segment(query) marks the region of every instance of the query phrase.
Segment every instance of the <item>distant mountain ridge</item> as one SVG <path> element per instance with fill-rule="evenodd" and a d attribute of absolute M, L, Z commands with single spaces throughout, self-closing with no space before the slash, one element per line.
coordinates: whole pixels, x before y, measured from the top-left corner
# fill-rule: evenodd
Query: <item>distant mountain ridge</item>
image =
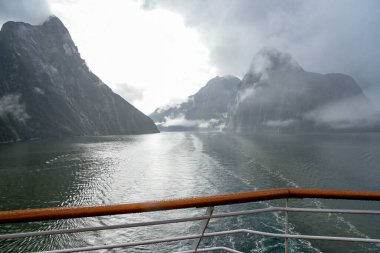
<path fill-rule="evenodd" d="M 26 23 L 18 22 L 8 22 L 4 24 L 0 32 L 0 141 L 6 141 L 65 136 L 92 135 L 133 134 L 154 133 L 158 131 L 152 120 L 115 93 L 89 70 L 85 62 L 81 57 L 67 29 L 57 17 L 51 17 L 41 25 L 34 26 Z"/>
<path fill-rule="evenodd" d="M 297 132 L 332 131 L 336 129 L 342 130 L 345 126 L 352 129 L 361 127 L 348 124 L 355 120 L 355 113 L 344 118 L 339 115 L 345 112 L 337 112 L 337 105 L 341 103 L 346 104 L 348 109 L 354 105 L 360 105 L 361 110 L 370 110 L 370 103 L 353 78 L 347 75 L 335 73 L 329 74 L 320 74 L 306 71 L 289 55 L 270 48 L 264 48 L 254 58 L 248 72 L 244 77 L 235 97 L 229 112 L 228 127 L 234 131 L 243 132 L 261 132 L 274 131 Z M 336 120 L 332 119 L 328 122 L 323 120 L 332 111 L 336 112 Z"/>
<path fill-rule="evenodd" d="M 235 77 L 229 81 L 225 78 L 224 83 L 233 83 L 229 85 L 220 85 L 220 77 L 211 79 L 199 92 L 192 96 L 184 103 L 158 109 L 150 115 L 162 130 L 193 130 L 205 128 L 223 129 L 231 131 L 247 133 L 284 132 L 304 132 L 369 131 L 378 130 L 380 114 L 376 111 L 353 78 L 347 75 L 338 73 L 322 74 L 305 71 L 289 54 L 283 53 L 271 48 L 262 48 L 254 57 L 249 69 L 241 81 Z M 221 96 L 222 92 L 227 92 L 225 96 Z M 212 83 L 216 84 L 210 89 Z"/>
<path fill-rule="evenodd" d="M 239 78 L 232 76 L 226 76 L 220 77 L 218 76 L 208 81 L 206 85 L 193 95 L 188 97 L 187 101 L 179 104 L 162 108 L 157 108 L 150 116 L 158 125 L 160 129 L 169 130 L 183 130 L 210 129 L 224 127 L 226 122 L 229 103 L 231 101 L 240 82 Z"/>

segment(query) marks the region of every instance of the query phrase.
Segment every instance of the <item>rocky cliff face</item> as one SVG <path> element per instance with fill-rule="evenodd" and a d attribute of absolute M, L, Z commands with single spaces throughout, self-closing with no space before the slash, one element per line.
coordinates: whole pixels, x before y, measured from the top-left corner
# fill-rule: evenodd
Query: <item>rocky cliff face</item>
<path fill-rule="evenodd" d="M 350 76 L 342 74 L 321 74 L 304 71 L 300 65 L 292 59 L 290 55 L 279 52 L 273 49 L 265 48 L 256 55 L 248 72 L 244 77 L 229 112 L 228 126 L 231 130 L 242 132 L 265 132 L 269 131 L 302 132 L 307 132 L 354 128 L 358 128 L 362 126 L 352 125 L 355 115 L 343 115 L 345 105 L 347 111 L 360 106 L 360 111 L 367 111 L 370 107 L 369 102 L 358 85 Z"/>
<path fill-rule="evenodd" d="M 200 89 L 197 93 L 191 96 L 183 103 L 163 108 L 158 108 L 149 116 L 158 124 L 161 129 L 171 130 L 200 129 L 198 128 L 209 129 L 224 127 L 230 102 L 232 101 L 236 90 L 241 80 L 233 76 L 218 77 L 218 76 L 208 81 L 206 85 Z"/>
<path fill-rule="evenodd" d="M 131 134 L 154 133 L 158 131 L 152 120 L 115 93 L 87 68 L 85 61 L 81 57 L 68 31 L 58 18 L 52 17 L 41 25 L 35 26 L 20 22 L 8 22 L 3 25 L 0 34 L 0 141 L 64 136 L 93 135 Z"/>

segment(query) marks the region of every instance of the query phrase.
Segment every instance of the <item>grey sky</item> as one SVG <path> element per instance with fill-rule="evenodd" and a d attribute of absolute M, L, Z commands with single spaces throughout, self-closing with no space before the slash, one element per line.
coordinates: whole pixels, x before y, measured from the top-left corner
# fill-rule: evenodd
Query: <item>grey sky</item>
<path fill-rule="evenodd" d="M 49 4 L 44 0 L 0 0 L 0 26 L 5 22 L 10 20 L 15 21 L 21 21 L 36 24 L 43 22 L 47 17 L 50 13 Z"/>
<path fill-rule="evenodd" d="M 374 0 L 313 0 L 268 0 L 264 1 L 250 0 L 147 0 L 141 2 L 141 7 L 149 13 L 159 9 L 165 9 L 182 16 L 187 26 L 192 28 L 199 34 L 201 42 L 205 45 L 209 53 L 210 66 L 216 67 L 216 72 L 220 75 L 230 74 L 242 77 L 247 70 L 255 53 L 264 47 L 272 47 L 291 54 L 305 70 L 323 73 L 339 72 L 352 75 L 365 90 L 368 95 L 374 100 L 380 93 L 380 1 Z M 72 3 L 81 3 L 90 9 L 97 4 L 91 1 L 23 0 L 0 0 L 0 25 L 7 20 L 17 20 L 35 23 L 39 23 L 49 15 L 51 7 L 55 3 L 59 3 L 60 7 L 68 6 Z M 71 18 L 71 28 L 68 22 L 69 28 L 75 34 L 75 26 L 84 20 Z M 77 35 L 76 40 L 82 53 L 89 46 L 81 42 L 81 38 Z M 121 83 L 137 83 L 130 80 L 126 77 Z M 100 68 L 93 68 L 103 78 Z M 116 1 L 107 1 L 107 5 L 115 5 Z M 87 29 L 98 33 L 98 27 L 92 28 Z M 105 16 L 113 13 L 105 13 L 104 21 L 111 20 Z M 86 58 L 92 58 L 85 54 Z M 147 93 L 149 89 L 144 88 Z"/>
<path fill-rule="evenodd" d="M 129 84 L 124 83 L 122 84 L 118 84 L 114 90 L 114 92 L 115 92 L 121 96 L 130 103 L 133 104 L 137 101 L 139 101 L 143 99 L 143 89 L 128 85 Z"/>
<path fill-rule="evenodd" d="M 171 1 L 159 0 L 146 0 L 142 6 L 147 9 L 165 8 L 181 14 L 185 17 L 186 24 L 197 29 L 203 41 L 209 47 L 212 64 L 216 65 L 220 73 L 242 76 L 247 69 L 254 54 L 264 46 L 273 47 L 289 53 L 307 70 L 325 73 L 332 72 L 341 72 L 353 75 L 365 89 L 369 81 L 373 85 L 380 85 L 380 47 L 380 1 L 372 0 L 363 0 L 359 1 L 351 0 L 318 1 L 280 0 L 259 1 L 247 0 L 175 0 Z"/>

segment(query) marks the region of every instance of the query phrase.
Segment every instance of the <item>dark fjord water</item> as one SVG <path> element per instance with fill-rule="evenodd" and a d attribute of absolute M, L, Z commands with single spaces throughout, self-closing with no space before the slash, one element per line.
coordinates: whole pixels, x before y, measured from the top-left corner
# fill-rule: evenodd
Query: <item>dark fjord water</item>
<path fill-rule="evenodd" d="M 247 136 L 222 133 L 164 133 L 152 135 L 75 138 L 56 141 L 38 141 L 0 145 L 0 210 L 83 205 L 99 205 L 208 195 L 284 187 L 292 187 L 367 190 L 380 190 L 380 134 L 308 135 Z M 195 222 L 138 229 L 126 229 L 4 241 L 0 242 L 0 252 L 26 252 L 68 247 L 75 247 L 158 238 L 163 235 L 176 236 L 197 231 L 199 224 Z M 318 214 L 290 214 L 291 232 L 298 233 L 324 235 L 380 238 L 380 217 Z M 0 233 L 112 224 L 200 214 L 205 210 L 187 210 L 136 215 L 126 215 L 11 225 L 0 225 Z M 228 236 L 202 241 L 203 245 L 232 246 L 245 252 L 283 252 L 283 240 L 244 235 L 240 236 Z M 210 231 L 241 227 L 273 232 L 283 232 L 283 214 L 275 214 L 217 220 L 210 224 Z M 380 245 L 367 244 L 290 240 L 291 252 L 380 252 Z M 325 200 L 291 200 L 290 206 L 311 207 L 367 209 L 380 209 L 380 203 Z M 183 242 L 114 250 L 106 252 L 164 252 L 186 250 L 190 243 Z M 216 208 L 216 212 L 253 207 L 284 206 L 284 200 Z"/>

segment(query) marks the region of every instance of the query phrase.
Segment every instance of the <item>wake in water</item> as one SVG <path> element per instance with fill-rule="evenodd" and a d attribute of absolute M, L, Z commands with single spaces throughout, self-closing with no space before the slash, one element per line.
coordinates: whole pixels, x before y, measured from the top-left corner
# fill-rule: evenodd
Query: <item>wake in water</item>
<path fill-rule="evenodd" d="M 219 231 L 227 229 L 236 229 L 243 228 L 276 233 L 285 233 L 284 227 L 285 221 L 284 215 L 276 212 L 257 216 L 232 218 L 215 221 L 211 223 L 209 227 L 209 231 Z M 283 251 L 284 247 L 284 240 L 280 239 L 249 235 L 245 236 L 235 235 L 233 236 L 224 236 L 227 238 L 214 238 L 208 241 L 207 245 L 218 246 L 227 244 L 224 242 L 228 241 L 229 246 L 244 252 L 266 252 Z M 260 190 L 259 186 L 255 184 L 254 180 L 246 175 L 242 176 L 236 171 L 222 165 L 219 161 L 208 154 L 202 152 L 202 162 L 206 164 L 209 169 L 213 168 L 224 177 L 229 179 L 223 181 L 236 183 L 240 185 L 242 184 L 246 187 L 240 187 L 249 189 L 252 191 Z M 303 240 L 297 240 L 290 243 L 290 252 L 301 252 L 320 253 L 321 251 L 312 246 L 310 242 Z M 275 172 L 258 165 L 251 158 L 246 165 L 249 168 L 255 167 L 261 169 L 263 173 L 268 173 L 287 183 L 288 187 L 299 187 L 296 183 Z M 258 203 L 250 204 L 248 206 L 253 209 L 275 207 L 268 202 L 262 202 Z M 201 142 L 196 136 L 193 135 L 193 141 L 196 145 L 198 150 L 202 151 Z M 221 211 L 235 211 L 235 207 L 218 207 L 217 209 Z M 298 234 L 294 225 L 289 223 L 289 232 L 293 234 Z M 215 187 L 220 189 L 220 185 L 212 182 L 213 180 L 209 179 Z M 222 191 L 228 189 L 228 185 L 223 185 Z M 222 179 L 218 176 L 218 180 Z"/>
<path fill-rule="evenodd" d="M 240 154 L 240 162 L 239 166 L 246 166 L 251 171 L 237 169 L 239 168 L 232 169 L 219 163 L 220 159 L 212 157 L 212 153 L 203 158 L 209 160 L 207 164 L 212 164 L 215 168 L 229 180 L 222 181 L 238 181 L 233 184 L 245 185 L 240 189 L 255 190 L 269 188 L 273 188 L 274 183 L 277 187 L 294 188 L 301 188 L 297 183 L 284 175 L 279 171 L 263 165 L 259 163 L 253 158 L 244 154 Z M 359 230 L 356 226 L 339 214 L 326 214 L 310 217 L 317 220 L 303 220 L 304 215 L 297 213 L 298 217 L 294 217 L 294 223 L 290 222 L 288 231 L 292 234 L 301 234 L 297 228 L 301 227 L 302 234 L 320 234 L 330 235 L 334 231 L 339 232 L 333 236 L 340 236 L 369 238 L 369 236 Z M 232 221 L 227 225 L 225 222 L 221 228 L 233 226 L 235 223 L 240 224 L 235 228 L 248 228 L 247 225 L 253 229 L 263 231 L 278 233 L 284 233 L 284 228 L 285 220 L 284 215 L 278 212 L 270 213 L 264 220 L 262 217 L 248 221 L 244 218 L 239 217 L 236 221 Z M 273 250 L 282 250 L 284 246 L 282 239 L 277 239 L 254 236 L 253 240 L 248 240 L 254 243 L 254 247 L 250 248 L 243 241 L 240 247 L 251 252 L 273 252 Z M 318 243 L 302 240 L 290 240 L 290 252 L 323 252 L 317 247 Z M 314 199 L 300 201 L 294 201 L 298 204 L 313 208 L 329 208 L 322 201 Z M 356 245 L 353 247 L 361 251 L 372 252 L 377 252 L 379 249 L 378 245 L 365 244 L 363 245 Z M 307 226 L 315 227 L 319 223 L 326 223 L 334 229 L 312 229 L 315 233 L 308 231 Z M 275 206 L 270 202 L 263 202 L 254 204 L 254 208 L 266 208 L 278 206 L 278 202 Z M 228 240 L 231 244 L 239 247 L 239 240 L 232 237 Z M 222 242 L 215 238 L 212 245 L 217 245 Z M 229 189 L 225 184 L 223 190 Z M 241 159 L 243 155 L 245 160 Z M 262 222 L 258 222 L 261 218 Z"/>
<path fill-rule="evenodd" d="M 17 209 L 58 206 L 112 204 L 174 198 L 201 196 L 286 187 L 304 187 L 353 189 L 366 186 L 365 190 L 377 189 L 380 178 L 376 165 L 380 163 L 380 138 L 366 146 L 366 142 L 359 145 L 352 145 L 352 138 L 346 144 L 344 138 L 307 138 L 303 140 L 296 136 L 255 138 L 215 133 L 164 133 L 159 135 L 91 138 L 48 144 L 36 142 L 21 145 L 26 154 L 20 154 L 20 148 L 5 150 L 0 160 L 0 205 L 2 209 Z M 168 226 L 158 226 L 141 229 L 127 229 L 89 233 L 81 233 L 62 236 L 10 241 L 0 245 L 0 252 L 34 251 L 135 241 L 147 239 L 198 233 L 199 222 Z M 290 214 L 290 233 L 339 236 L 379 238 L 377 220 L 370 217 L 359 220 L 350 216 L 330 214 L 309 215 L 302 213 Z M 167 213 L 163 212 L 140 215 L 104 217 L 31 224 L 4 225 L 0 230 L 9 232 L 106 225 L 199 215 L 204 214 L 204 209 L 191 209 Z M 210 223 L 209 231 L 244 228 L 284 234 L 284 214 L 277 212 L 231 218 L 216 219 Z M 245 252 L 283 252 L 284 240 L 244 234 L 209 239 L 205 238 L 201 245 L 229 246 Z M 367 244 L 341 244 L 333 242 L 290 240 L 290 252 L 379 252 L 379 245 Z M 164 252 L 188 250 L 192 242 L 178 242 L 160 245 L 131 248 L 127 252 Z M 285 200 L 216 207 L 215 212 L 219 212 L 285 206 Z M 339 208 L 339 202 L 311 200 L 290 200 L 290 207 Z M 20 183 L 27 188 L 19 188 Z M 363 204 L 362 208 L 370 209 Z M 31 157 L 30 150 L 34 152 Z"/>

